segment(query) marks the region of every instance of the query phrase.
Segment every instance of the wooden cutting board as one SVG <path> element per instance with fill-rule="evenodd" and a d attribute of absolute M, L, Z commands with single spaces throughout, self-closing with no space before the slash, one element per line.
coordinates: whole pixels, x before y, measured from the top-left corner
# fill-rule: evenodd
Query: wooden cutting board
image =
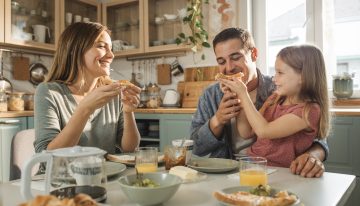
<path fill-rule="evenodd" d="M 171 84 L 171 65 L 169 64 L 161 64 L 157 65 L 157 81 L 159 85 L 167 85 Z"/>
<path fill-rule="evenodd" d="M 13 78 L 16 80 L 28 80 L 30 79 L 29 64 L 29 58 L 25 57 L 12 57 L 13 73 Z"/>
<path fill-rule="evenodd" d="M 185 108 L 196 108 L 197 106 L 199 97 L 201 96 L 205 88 L 206 88 L 211 84 L 216 82 L 214 81 L 200 81 L 196 82 L 184 82 L 183 90 L 183 94 L 179 91 L 181 97 L 182 95 L 182 107 Z"/>

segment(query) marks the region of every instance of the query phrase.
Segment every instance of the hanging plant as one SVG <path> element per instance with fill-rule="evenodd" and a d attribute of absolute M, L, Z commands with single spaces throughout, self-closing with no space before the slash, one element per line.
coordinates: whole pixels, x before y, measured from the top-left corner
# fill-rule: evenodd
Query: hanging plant
<path fill-rule="evenodd" d="M 191 31 L 191 34 L 187 35 L 184 33 L 179 33 L 177 39 L 176 37 L 176 42 L 179 46 L 179 44 L 191 45 L 191 50 L 195 53 L 202 50 L 203 47 L 210 48 L 210 44 L 208 42 L 208 33 L 204 28 L 203 21 L 202 23 L 203 18 L 202 9 L 202 3 L 204 3 L 208 4 L 210 0 L 188 0 L 187 8 L 187 12 L 185 16 L 182 20 L 184 24 L 188 24 Z M 205 60 L 205 55 L 203 54 L 202 53 L 201 59 Z"/>

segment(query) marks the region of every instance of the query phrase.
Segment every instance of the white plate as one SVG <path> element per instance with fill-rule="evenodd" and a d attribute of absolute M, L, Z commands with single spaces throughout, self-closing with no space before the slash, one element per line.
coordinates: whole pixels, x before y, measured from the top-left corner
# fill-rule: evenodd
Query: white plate
<path fill-rule="evenodd" d="M 187 166 L 198 171 L 209 173 L 221 173 L 231 171 L 239 167 L 239 162 L 235 160 L 218 158 L 193 158 L 195 159 L 191 159 L 191 161 Z"/>
<path fill-rule="evenodd" d="M 237 186 L 235 187 L 231 187 L 222 189 L 221 192 L 227 194 L 234 193 L 240 191 L 244 191 L 248 192 L 255 187 L 247 186 Z M 287 191 L 289 195 L 295 195 L 297 198 L 296 202 L 290 206 L 294 206 L 299 205 L 300 201 L 299 197 L 295 194 L 291 192 Z M 269 196 L 273 196 L 277 193 L 284 189 L 271 188 L 271 195 Z M 230 206 L 231 204 L 226 203 L 218 200 L 222 205 Z"/>

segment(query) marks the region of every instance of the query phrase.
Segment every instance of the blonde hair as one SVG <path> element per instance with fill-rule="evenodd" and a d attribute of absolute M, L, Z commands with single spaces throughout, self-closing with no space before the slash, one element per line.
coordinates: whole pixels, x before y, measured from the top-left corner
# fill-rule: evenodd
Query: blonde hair
<path fill-rule="evenodd" d="M 327 75 L 323 56 L 322 52 L 317 47 L 310 45 L 302 45 L 298 46 L 290 46 L 283 49 L 278 53 L 277 58 L 279 58 L 285 63 L 291 67 L 297 72 L 301 74 L 302 82 L 302 86 L 300 92 L 300 98 L 306 101 L 304 112 L 304 116 L 307 121 L 308 119 L 309 108 L 312 103 L 318 103 L 321 109 L 320 114 L 320 118 L 318 134 L 318 138 L 324 138 L 328 135 L 330 128 L 330 118 L 331 118 L 329 109 L 330 107 L 330 103 L 328 95 L 327 79 Z"/>
<path fill-rule="evenodd" d="M 83 70 L 85 63 L 84 56 L 87 51 L 93 47 L 95 41 L 104 30 L 110 35 L 110 31 L 107 27 L 102 25 L 98 23 L 90 22 L 86 23 L 82 22 L 78 22 L 71 25 L 66 28 L 61 35 L 59 39 L 58 44 L 55 55 L 51 70 L 45 81 L 48 82 L 52 82 L 52 81 L 64 83 L 68 85 L 74 84 L 78 77 L 82 77 L 81 81 L 81 85 L 85 85 L 84 74 L 84 70 Z M 99 78 L 98 85 L 105 84 L 107 77 L 103 77 Z"/>

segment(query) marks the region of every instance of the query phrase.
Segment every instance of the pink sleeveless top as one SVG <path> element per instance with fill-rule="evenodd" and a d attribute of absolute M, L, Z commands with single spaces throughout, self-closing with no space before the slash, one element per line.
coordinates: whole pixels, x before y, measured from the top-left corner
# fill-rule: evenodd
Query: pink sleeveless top
<path fill-rule="evenodd" d="M 316 136 L 318 131 L 320 115 L 320 106 L 314 102 L 310 107 L 308 118 L 309 125 L 312 130 L 308 131 L 302 130 L 296 133 L 286 137 L 275 139 L 269 139 L 257 138 L 257 140 L 247 151 L 249 156 L 258 156 L 265 157 L 268 161 L 268 166 L 290 167 L 291 162 L 298 156 L 305 152 L 312 144 L 314 139 Z M 303 112 L 305 104 L 286 105 L 284 106 L 278 104 L 266 109 L 263 115 L 268 122 L 270 122 L 278 118 L 283 115 L 288 114 L 293 114 L 300 117 L 303 117 Z M 284 127 L 291 127 L 291 125 L 284 125 Z"/>

